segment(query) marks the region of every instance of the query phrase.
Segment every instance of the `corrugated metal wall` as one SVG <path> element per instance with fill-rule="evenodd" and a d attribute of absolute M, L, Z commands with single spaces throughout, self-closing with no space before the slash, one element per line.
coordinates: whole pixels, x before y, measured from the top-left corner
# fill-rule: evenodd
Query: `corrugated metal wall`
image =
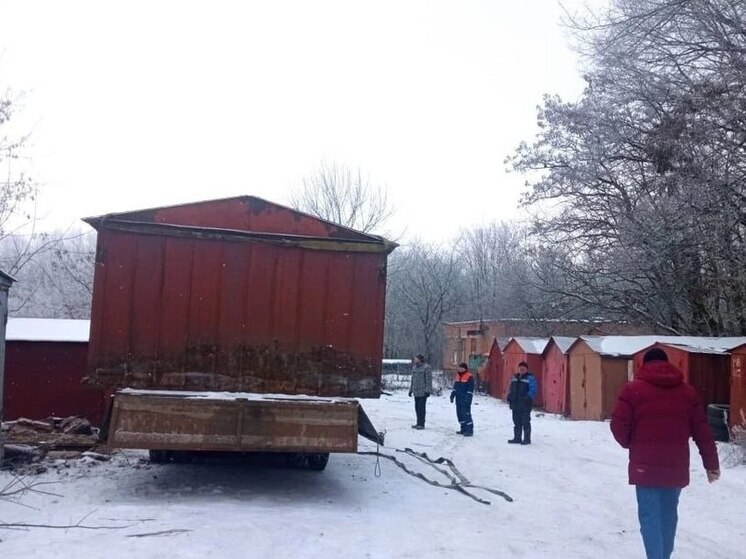
<path fill-rule="evenodd" d="M 568 356 L 564 354 L 552 339 L 543 356 L 543 388 L 544 406 L 546 411 L 552 413 L 563 414 L 568 411 L 568 394 L 569 390 L 568 367 Z"/>
<path fill-rule="evenodd" d="M 731 426 L 739 426 L 746 429 L 746 346 L 741 346 L 732 350 L 731 362 L 730 407 L 729 422 Z"/>
<path fill-rule="evenodd" d="M 485 366 L 485 372 L 487 375 L 489 386 L 489 394 L 494 397 L 498 398 L 502 397 L 501 393 L 503 358 L 498 341 L 495 339 L 490 350 L 487 362 Z"/>
<path fill-rule="evenodd" d="M 379 397 L 385 294 L 386 253 L 310 249 L 246 239 L 242 241 L 173 236 L 166 230 L 158 234 L 108 229 L 105 219 L 100 223 L 92 313 L 90 370 L 93 379 L 104 386 L 118 385 L 205 390 L 233 390 L 339 396 Z M 160 210 L 122 215 L 129 220 L 152 218 L 166 223 L 230 228 L 249 227 L 254 231 L 308 235 L 337 235 L 339 228 L 261 201 L 256 208 L 240 199 Z M 345 235 L 371 239 L 342 229 Z"/>
<path fill-rule="evenodd" d="M 81 380 L 86 374 L 87 351 L 88 343 L 46 342 L 8 341 L 6 345 L 5 392 L 4 419 L 10 420 L 25 417 L 33 419 L 41 419 L 51 416 L 64 417 L 80 415 L 88 419 L 97 426 L 101 418 L 103 402 L 103 393 L 83 387 Z"/>

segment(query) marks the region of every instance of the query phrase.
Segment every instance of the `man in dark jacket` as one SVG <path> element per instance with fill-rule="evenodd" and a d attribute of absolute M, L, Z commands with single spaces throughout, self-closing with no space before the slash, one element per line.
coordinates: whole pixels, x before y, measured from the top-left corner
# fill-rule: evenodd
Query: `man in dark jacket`
<path fill-rule="evenodd" d="M 512 414 L 514 425 L 514 437 L 508 441 L 511 444 L 520 444 L 527 445 L 531 444 L 531 410 L 533 405 L 533 401 L 537 393 L 537 384 L 535 376 L 529 371 L 527 362 L 521 362 L 519 365 L 519 371 L 514 376 L 509 387 L 508 401 Z"/>
<path fill-rule="evenodd" d="M 466 363 L 460 363 L 450 398 L 451 403 L 456 402 L 456 408 L 457 418 L 460 424 L 460 430 L 456 433 L 466 436 L 472 436 L 474 426 L 471 414 L 471 407 L 475 384 L 475 380 L 473 376 L 469 371 Z"/>
<path fill-rule="evenodd" d="M 677 508 L 681 489 L 689 484 L 689 438 L 693 437 L 698 448 L 710 484 L 719 478 L 719 463 L 716 446 L 708 426 L 704 408 L 694 388 L 684 382 L 682 373 L 668 362 L 665 351 L 654 347 L 644 355 L 642 368 L 638 372 L 636 378 L 622 389 L 612 414 L 611 427 L 614 438 L 624 448 L 629 450 L 629 483 L 636 486 L 639 519 L 643 541 L 648 559 L 668 559 L 673 551 L 677 522 Z"/>
<path fill-rule="evenodd" d="M 432 373 L 430 365 L 425 362 L 425 358 L 422 354 L 418 354 L 415 358 L 412 373 L 409 394 L 410 397 L 414 396 L 416 417 L 416 424 L 411 427 L 420 430 L 425 429 L 426 409 L 426 403 L 427 399 L 433 391 L 432 378 Z"/>

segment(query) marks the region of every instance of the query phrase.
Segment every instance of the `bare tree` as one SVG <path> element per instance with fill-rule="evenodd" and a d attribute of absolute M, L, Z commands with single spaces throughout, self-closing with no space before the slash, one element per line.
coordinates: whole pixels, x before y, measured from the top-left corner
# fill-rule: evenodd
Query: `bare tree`
<path fill-rule="evenodd" d="M 12 235 L 0 240 L 0 262 L 24 262 L 15 272 L 18 282 L 9 295 L 9 311 L 13 316 L 87 319 L 90 315 L 96 238 L 93 232 L 81 233 L 57 232 L 40 234 L 30 239 L 25 236 Z"/>
<path fill-rule="evenodd" d="M 453 249 L 444 249 L 417 241 L 392 254 L 389 271 L 386 338 L 389 344 L 396 344 L 399 356 L 423 353 L 437 365 L 440 359 L 441 335 L 441 323 L 451 317 L 461 301 L 461 283 L 463 278 Z"/>
<path fill-rule="evenodd" d="M 465 298 L 465 313 L 470 318 L 524 317 L 527 314 L 522 294 L 525 289 L 523 279 L 518 273 L 524 265 L 524 245 L 526 233 L 524 229 L 516 224 L 502 222 L 462 230 L 456 246 L 468 289 Z"/>
<path fill-rule="evenodd" d="M 373 184 L 359 169 L 354 170 L 335 162 L 322 161 L 313 174 L 302 180 L 300 188 L 293 193 L 291 200 L 292 207 L 323 219 L 367 233 L 379 231 L 393 215 L 394 211 L 389 201 L 387 191 L 383 186 Z"/>
<path fill-rule="evenodd" d="M 12 97 L 11 91 L 7 90 L 4 94 L 0 95 L 0 238 L 16 232 L 33 221 L 34 214 L 33 207 L 36 193 L 32 181 L 28 178 L 23 169 L 23 150 L 27 141 L 27 136 L 14 136 L 9 130 L 9 124 L 14 114 L 16 98 Z"/>

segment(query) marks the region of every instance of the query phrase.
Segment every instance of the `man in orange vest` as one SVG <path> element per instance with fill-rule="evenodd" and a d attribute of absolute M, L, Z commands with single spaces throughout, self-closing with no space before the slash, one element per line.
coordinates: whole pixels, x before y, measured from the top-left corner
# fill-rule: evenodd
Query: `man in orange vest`
<path fill-rule="evenodd" d="M 458 372 L 455 379 L 450 399 L 451 403 L 456 402 L 456 406 L 457 418 L 460 424 L 460 430 L 456 433 L 466 436 L 472 436 L 474 426 L 471 413 L 471 406 L 475 384 L 475 380 L 473 376 L 469 371 L 466 363 L 461 363 L 458 368 Z"/>

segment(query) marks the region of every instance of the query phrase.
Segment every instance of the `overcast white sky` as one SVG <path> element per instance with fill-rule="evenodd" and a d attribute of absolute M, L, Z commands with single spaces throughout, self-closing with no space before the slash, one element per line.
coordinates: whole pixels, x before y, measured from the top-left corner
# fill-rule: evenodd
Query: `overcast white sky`
<path fill-rule="evenodd" d="M 234 2 L 41 2 L 0 0 L 0 85 L 25 93 L 16 127 L 31 132 L 32 176 L 43 184 L 42 203 L 48 226 L 67 226 L 83 216 L 250 193 L 284 204 L 292 187 L 324 157 L 358 167 L 389 188 L 398 212 L 393 228 L 440 242 L 467 225 L 515 217 L 523 178 L 505 174 L 503 161 L 521 139 L 530 139 L 535 131 L 536 107 L 545 91 L 572 98 L 582 89 L 578 62 L 559 23 L 561 8 L 556 0 L 351 1 L 345 0 Z M 571 9 L 581 3 L 573 0 L 564 3 Z"/>

